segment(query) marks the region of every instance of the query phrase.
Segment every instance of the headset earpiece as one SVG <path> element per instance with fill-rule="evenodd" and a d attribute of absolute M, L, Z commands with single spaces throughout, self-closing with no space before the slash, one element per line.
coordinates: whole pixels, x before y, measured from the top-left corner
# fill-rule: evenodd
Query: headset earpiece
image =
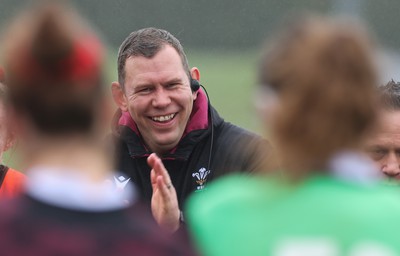
<path fill-rule="evenodd" d="M 192 92 L 194 92 L 198 91 L 201 85 L 200 84 L 198 80 L 191 78 L 191 88 Z"/>

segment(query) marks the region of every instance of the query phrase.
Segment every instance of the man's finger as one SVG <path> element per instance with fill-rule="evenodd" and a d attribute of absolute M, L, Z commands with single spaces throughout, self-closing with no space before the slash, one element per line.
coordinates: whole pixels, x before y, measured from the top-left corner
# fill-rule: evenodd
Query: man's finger
<path fill-rule="evenodd" d="M 148 157 L 147 161 L 150 167 L 154 170 L 156 175 L 161 175 L 167 178 L 166 181 L 170 180 L 169 179 L 169 175 L 167 170 L 165 168 L 160 158 L 154 153 L 153 153 Z"/>
<path fill-rule="evenodd" d="M 156 179 L 157 177 L 153 168 L 150 173 L 151 184 L 152 186 L 153 191 L 155 190 L 157 183 L 157 179 Z"/>
<path fill-rule="evenodd" d="M 153 165 L 153 169 L 155 173 L 156 176 L 161 176 L 163 177 L 166 184 L 170 184 L 171 182 L 171 180 L 168 172 L 164 166 L 161 160 L 158 157 L 153 160 L 152 158 L 151 161 L 154 161 Z"/>
<path fill-rule="evenodd" d="M 173 189 L 172 185 L 164 182 L 164 180 L 162 176 L 158 176 L 157 179 L 157 186 L 165 203 L 169 203 L 171 200 L 171 189 Z"/>
<path fill-rule="evenodd" d="M 152 168 L 154 168 L 154 166 L 155 160 L 159 157 L 154 153 L 152 153 L 147 159 L 147 161 L 148 165 Z"/>

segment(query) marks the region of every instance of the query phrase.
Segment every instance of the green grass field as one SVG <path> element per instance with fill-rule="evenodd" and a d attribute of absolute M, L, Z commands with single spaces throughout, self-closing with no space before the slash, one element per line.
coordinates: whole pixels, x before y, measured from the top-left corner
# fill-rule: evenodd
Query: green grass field
<path fill-rule="evenodd" d="M 241 52 L 227 53 L 197 52 L 188 52 L 188 58 L 191 66 L 197 66 L 201 74 L 201 82 L 207 90 L 212 104 L 224 118 L 228 121 L 248 129 L 259 133 L 261 131 L 260 124 L 256 115 L 253 102 L 256 79 L 256 74 L 257 52 Z"/>
<path fill-rule="evenodd" d="M 201 82 L 208 92 L 212 104 L 223 118 L 228 121 L 260 134 L 262 130 L 254 109 L 253 100 L 256 76 L 257 51 L 223 53 L 219 52 L 208 52 L 187 50 L 187 56 L 189 60 L 189 65 L 198 67 L 201 74 Z M 111 53 L 108 58 L 106 67 L 107 79 L 106 87 L 110 91 L 111 82 L 117 80 L 116 61 L 116 50 L 115 53 Z M 23 143 L 21 140 L 16 146 L 5 153 L 3 159 L 4 163 L 16 168 L 20 169 L 21 165 L 18 160 L 18 144 Z"/>

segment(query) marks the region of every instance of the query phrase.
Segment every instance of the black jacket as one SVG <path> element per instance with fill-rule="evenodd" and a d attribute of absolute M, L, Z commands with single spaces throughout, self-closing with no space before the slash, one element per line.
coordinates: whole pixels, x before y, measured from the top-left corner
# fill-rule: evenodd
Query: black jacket
<path fill-rule="evenodd" d="M 174 152 L 161 156 L 163 163 L 168 171 L 177 193 L 179 205 L 182 207 L 188 195 L 194 191 L 198 192 L 206 188 L 207 183 L 223 175 L 236 171 L 242 171 L 251 172 L 261 170 L 265 168 L 271 158 L 270 153 L 270 147 L 267 141 L 256 135 L 243 129 L 224 121 L 218 114 L 215 109 L 208 104 L 208 120 L 212 120 L 206 129 L 193 130 L 185 135 L 180 142 Z M 152 153 L 146 149 L 140 135 L 127 126 L 119 126 L 119 135 L 116 139 L 117 151 L 117 168 L 125 177 L 119 177 L 121 181 L 128 179 L 135 184 L 141 198 L 147 202 L 151 202 L 152 190 L 150 179 L 150 168 L 146 161 L 148 156 Z M 213 144 L 211 148 L 212 139 Z"/>

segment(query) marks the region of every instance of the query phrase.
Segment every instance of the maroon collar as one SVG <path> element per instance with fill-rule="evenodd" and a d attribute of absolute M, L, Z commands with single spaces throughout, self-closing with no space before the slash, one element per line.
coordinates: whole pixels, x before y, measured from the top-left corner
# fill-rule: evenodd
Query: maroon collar
<path fill-rule="evenodd" d="M 208 102 L 207 97 L 201 88 L 198 92 L 197 98 L 194 102 L 192 112 L 188 123 L 183 134 L 182 138 L 186 136 L 189 133 L 196 130 L 202 130 L 208 128 Z M 140 136 L 140 133 L 135 122 L 128 111 L 123 111 L 118 123 L 118 125 L 123 126 L 127 126 L 138 135 Z"/>

